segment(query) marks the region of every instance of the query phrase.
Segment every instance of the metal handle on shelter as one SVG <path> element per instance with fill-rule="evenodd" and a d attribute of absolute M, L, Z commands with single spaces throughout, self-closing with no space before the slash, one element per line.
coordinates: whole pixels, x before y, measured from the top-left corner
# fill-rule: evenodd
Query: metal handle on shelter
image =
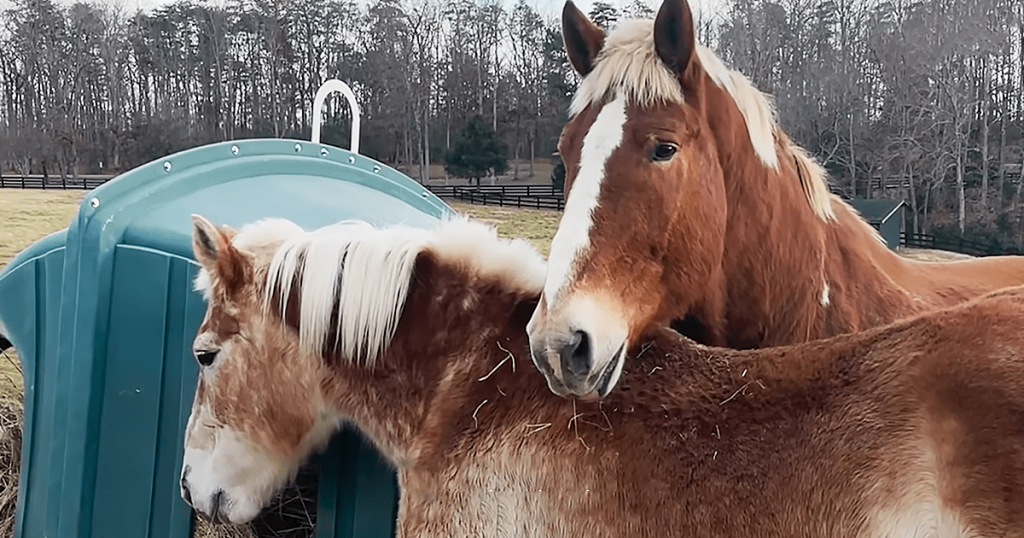
<path fill-rule="evenodd" d="M 354 94 L 347 84 L 337 79 L 329 79 L 318 90 L 315 96 L 313 107 L 313 117 L 311 142 L 320 144 L 320 131 L 322 115 L 322 108 L 327 96 L 334 92 L 341 92 L 346 98 L 351 108 L 352 114 L 352 122 L 350 146 L 351 153 L 359 153 L 360 115 L 360 110 Z"/>

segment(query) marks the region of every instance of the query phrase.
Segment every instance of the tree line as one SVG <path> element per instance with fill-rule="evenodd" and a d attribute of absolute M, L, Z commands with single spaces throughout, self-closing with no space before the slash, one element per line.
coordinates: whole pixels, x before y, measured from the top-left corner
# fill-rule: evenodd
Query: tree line
<path fill-rule="evenodd" d="M 128 12 L 115 7 L 78 3 L 65 7 L 50 0 L 15 0 L 0 18 L 0 169 L 64 175 L 122 171 L 182 149 L 223 140 L 253 137 L 310 137 L 312 96 L 326 78 L 341 78 L 357 93 L 363 114 L 362 151 L 390 165 L 409 166 L 443 162 L 466 123 L 476 116 L 498 133 L 512 159 L 531 162 L 551 158 L 577 78 L 564 58 L 558 17 L 544 16 L 526 0 L 507 5 L 494 0 L 327 0 L 230 0 L 223 6 L 192 0 L 177 0 L 153 12 Z M 783 129 L 827 165 L 833 190 L 849 197 L 904 197 L 912 207 L 910 231 L 952 230 L 1021 244 L 1023 203 L 1020 176 L 1024 155 L 1024 0 L 729 0 L 697 13 L 698 40 L 715 48 L 727 64 L 743 72 L 774 98 Z M 589 15 L 607 28 L 621 19 L 654 15 L 646 0 L 621 0 L 618 4 L 596 1 Z M 348 139 L 348 110 L 342 98 L 331 98 L 325 118 L 323 141 L 345 147 Z M 429 167 L 418 166 L 415 179 L 426 181 Z"/>

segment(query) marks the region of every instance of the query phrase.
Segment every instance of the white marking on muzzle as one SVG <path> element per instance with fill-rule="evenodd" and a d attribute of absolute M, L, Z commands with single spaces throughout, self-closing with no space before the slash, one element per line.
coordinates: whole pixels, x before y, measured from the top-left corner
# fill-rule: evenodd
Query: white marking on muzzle
<path fill-rule="evenodd" d="M 244 523 L 256 517 L 265 504 L 290 477 L 296 465 L 275 459 L 255 445 L 245 436 L 223 426 L 214 431 L 215 441 L 211 446 L 198 449 L 186 445 L 183 460 L 183 469 L 189 469 L 187 480 L 193 507 L 208 516 L 212 515 L 214 498 L 220 492 L 218 512 L 221 517 L 231 523 Z"/>
<path fill-rule="evenodd" d="M 593 213 L 597 206 L 608 158 L 620 145 L 626 120 L 626 98 L 618 95 L 614 100 L 604 106 L 584 138 L 580 156 L 580 167 L 565 204 L 564 214 L 551 244 L 548 273 L 544 288 L 546 303 L 550 309 L 558 294 L 575 275 L 576 260 L 589 247 Z"/>

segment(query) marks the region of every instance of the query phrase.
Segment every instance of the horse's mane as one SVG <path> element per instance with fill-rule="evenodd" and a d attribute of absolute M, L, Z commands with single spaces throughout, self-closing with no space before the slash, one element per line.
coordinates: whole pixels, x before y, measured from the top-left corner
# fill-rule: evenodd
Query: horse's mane
<path fill-rule="evenodd" d="M 266 309 L 285 317 L 289 300 L 295 299 L 299 308 L 299 344 L 302 352 L 318 354 L 327 346 L 336 350 L 344 360 L 361 362 L 370 367 L 389 344 L 401 318 L 418 256 L 429 251 L 439 263 L 451 264 L 467 274 L 468 282 L 483 280 L 501 285 L 512 291 L 531 295 L 540 293 L 546 272 L 545 262 L 533 245 L 523 240 L 499 239 L 492 227 L 460 217 L 452 217 L 431 230 L 399 226 L 376 228 L 365 222 L 345 221 L 308 232 L 300 230 L 285 238 L 263 264 L 267 273 L 263 301 Z M 233 242 L 238 243 L 281 227 L 280 218 L 258 222 L 243 228 Z M 337 341 L 326 342 L 333 332 Z"/>
<path fill-rule="evenodd" d="M 655 50 L 652 20 L 626 20 L 608 33 L 593 69 L 581 82 L 570 106 L 570 116 L 575 116 L 589 105 L 603 102 L 611 93 L 622 93 L 628 102 L 647 107 L 659 102 L 682 103 L 684 98 L 676 76 L 662 63 Z M 726 91 L 736 104 L 745 120 L 749 137 L 758 158 L 767 167 L 777 171 L 779 167 L 779 155 L 776 149 L 777 134 L 781 134 L 773 105 L 769 97 L 757 89 L 746 76 L 737 71 L 728 69 L 711 49 L 698 44 L 697 55 L 704 70 L 715 84 Z M 784 136 L 777 136 L 782 150 L 795 160 L 804 193 L 814 213 L 823 220 L 834 220 L 834 215 L 824 169 L 815 162 L 811 156 Z"/>

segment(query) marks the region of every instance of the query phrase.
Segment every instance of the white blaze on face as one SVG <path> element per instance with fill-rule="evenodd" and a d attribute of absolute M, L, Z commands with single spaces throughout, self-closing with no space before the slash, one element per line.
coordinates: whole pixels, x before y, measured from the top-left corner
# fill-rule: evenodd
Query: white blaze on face
<path fill-rule="evenodd" d="M 589 247 L 593 212 L 597 206 L 608 158 L 621 144 L 626 117 L 626 100 L 622 95 L 603 107 L 584 138 L 580 156 L 580 168 L 571 188 L 560 224 L 551 244 L 547 277 L 544 288 L 546 303 L 550 308 L 559 293 L 573 276 L 577 258 Z"/>

